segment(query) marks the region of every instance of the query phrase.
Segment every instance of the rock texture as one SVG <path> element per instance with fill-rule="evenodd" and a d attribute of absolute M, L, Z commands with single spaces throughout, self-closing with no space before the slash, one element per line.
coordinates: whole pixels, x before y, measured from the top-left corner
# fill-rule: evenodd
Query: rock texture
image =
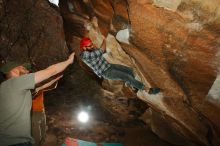
<path fill-rule="evenodd" d="M 63 29 L 63 22 L 59 12 L 50 6 L 49 2 L 43 0 L 33 1 L 28 0 L 18 1 L 7 1 L 3 0 L 1 3 L 1 11 L 4 13 L 1 13 L 0 26 L 1 33 L 0 40 L 0 51 L 1 57 L 3 62 L 10 60 L 27 61 L 32 63 L 36 69 L 42 69 L 55 62 L 63 60 L 67 56 L 68 50 L 67 45 L 66 47 L 65 37 Z"/>
<path fill-rule="evenodd" d="M 219 11 L 219 0 L 205 1 L 198 0 L 188 1 L 174 0 L 176 1 L 154 0 L 110 0 L 100 1 L 90 0 L 83 3 L 80 1 L 67 1 L 73 4 L 75 12 L 80 12 L 88 17 L 83 24 L 84 28 L 77 31 L 80 36 L 89 36 L 98 46 L 101 44 L 103 37 L 107 37 L 107 52 L 106 57 L 110 62 L 122 64 L 133 67 L 136 73 L 137 77 L 145 83 L 147 87 L 153 86 L 157 86 L 163 89 L 163 93 L 156 96 L 151 96 L 144 93 L 139 93 L 138 98 L 146 102 L 152 109 L 152 115 L 149 117 L 152 130 L 160 137 L 172 143 L 180 145 L 217 145 L 220 143 L 219 138 L 219 133 L 220 129 L 219 124 L 219 95 L 215 95 L 216 99 L 208 95 L 209 91 L 217 77 L 220 64 L 219 57 L 219 41 L 220 29 L 219 20 L 220 16 Z M 129 97 L 126 89 L 123 85 L 119 86 L 118 83 L 110 81 L 104 81 L 103 87 L 117 95 Z M 114 38 L 119 30 L 129 29 L 129 44 L 118 43 Z M 61 12 L 67 12 L 64 8 L 65 3 L 60 4 Z M 65 19 L 66 13 L 63 20 L 73 22 L 73 20 Z M 75 42 L 73 36 L 69 43 Z M 76 15 L 70 13 L 69 11 L 67 15 Z M 129 94 L 131 97 L 136 95 Z M 68 32 L 69 39 L 71 37 Z M 78 20 L 73 23 L 78 23 Z"/>
<path fill-rule="evenodd" d="M 62 0 L 59 4 L 59 8 L 45 0 L 39 0 L 35 1 L 29 0 L 18 1 L 8 0 L 0 0 L 0 55 L 1 63 L 11 60 L 29 61 L 34 65 L 35 69 L 40 69 L 65 58 L 69 51 L 76 51 L 77 61 L 105 90 L 103 94 L 111 98 L 99 98 L 100 103 L 104 106 L 107 106 L 109 111 L 124 121 L 138 118 L 150 125 L 152 131 L 161 138 L 172 144 L 187 146 L 192 145 L 216 146 L 220 145 L 220 116 L 219 112 L 220 108 L 219 80 L 220 58 L 220 0 L 214 0 L 104 0 L 100 1 L 96 0 Z M 108 62 L 122 64 L 133 68 L 137 79 L 141 80 L 146 86 L 146 88 L 156 86 L 161 88 L 163 92 L 157 95 L 152 95 L 142 92 L 134 93 L 120 81 L 109 81 L 99 79 L 78 57 L 79 53 L 79 41 L 82 36 L 89 36 L 97 46 L 100 46 L 104 38 L 106 38 L 107 44 L 107 52 L 105 56 Z M 141 103 L 141 110 L 135 106 L 127 107 L 127 101 L 136 99 L 135 103 Z M 127 30 L 125 40 L 120 30 Z M 137 114 L 132 114 L 135 110 Z M 68 92 L 64 92 L 68 96 Z"/>

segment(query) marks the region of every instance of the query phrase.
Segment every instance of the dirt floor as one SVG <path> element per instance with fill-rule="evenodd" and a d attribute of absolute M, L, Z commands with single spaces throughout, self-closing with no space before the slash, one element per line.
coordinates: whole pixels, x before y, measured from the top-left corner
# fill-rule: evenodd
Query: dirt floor
<path fill-rule="evenodd" d="M 108 142 L 118 142 L 123 143 L 124 146 L 171 146 L 171 144 L 166 143 L 154 134 L 150 130 L 147 125 L 146 125 L 140 121 L 130 121 L 130 123 L 117 123 L 117 119 L 107 120 L 97 117 L 94 118 L 86 124 L 80 124 L 76 119 L 74 115 L 74 109 L 67 105 L 60 106 L 47 106 L 47 121 L 48 125 L 47 138 L 47 142 L 46 146 L 60 146 L 63 142 L 66 137 L 70 137 L 83 140 L 90 141 L 97 143 Z"/>

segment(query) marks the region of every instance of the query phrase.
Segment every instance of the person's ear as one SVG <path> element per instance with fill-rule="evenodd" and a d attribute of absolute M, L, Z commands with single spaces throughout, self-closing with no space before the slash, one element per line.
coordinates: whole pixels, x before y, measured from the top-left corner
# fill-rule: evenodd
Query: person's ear
<path fill-rule="evenodd" d="M 19 76 L 19 70 L 15 69 L 13 69 L 6 74 L 7 78 L 15 77 Z"/>

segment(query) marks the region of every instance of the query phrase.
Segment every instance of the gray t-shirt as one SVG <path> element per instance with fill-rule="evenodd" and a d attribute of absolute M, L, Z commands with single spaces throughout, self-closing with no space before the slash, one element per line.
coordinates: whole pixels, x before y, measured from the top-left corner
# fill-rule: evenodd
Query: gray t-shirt
<path fill-rule="evenodd" d="M 32 96 L 30 90 L 30 89 L 34 89 L 35 85 L 34 79 L 34 75 L 35 74 L 31 73 L 29 74 L 23 75 L 19 77 L 9 79 L 1 83 L 0 88 L 0 146 L 12 145 L 15 144 L 20 143 L 29 142 L 33 143 L 33 139 L 31 136 L 31 125 L 30 114 L 32 103 Z"/>

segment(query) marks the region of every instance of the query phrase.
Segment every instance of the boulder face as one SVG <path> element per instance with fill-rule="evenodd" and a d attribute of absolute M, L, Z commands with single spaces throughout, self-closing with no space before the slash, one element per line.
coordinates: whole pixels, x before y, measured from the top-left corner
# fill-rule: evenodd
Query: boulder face
<path fill-rule="evenodd" d="M 45 0 L 31 1 L 33 0 L 23 0 L 22 2 L 10 0 L 0 0 L 0 55 L 1 63 L 11 60 L 28 61 L 32 63 L 36 69 L 41 69 L 59 61 L 65 58 L 69 51 L 75 50 L 77 58 L 79 57 L 79 42 L 81 37 L 86 36 L 91 38 L 95 45 L 100 46 L 104 38 L 106 38 L 107 50 L 105 57 L 110 63 L 122 64 L 133 68 L 136 78 L 144 83 L 147 88 L 156 86 L 161 88 L 162 92 L 156 95 L 150 95 L 145 92 L 138 92 L 136 95 L 129 87 L 125 87 L 124 83 L 120 81 L 101 80 L 78 58 L 79 64 L 103 86 L 105 96 L 112 97 L 108 100 L 100 98 L 100 102 L 108 108 L 108 110 L 117 115 L 123 120 L 128 120 L 132 118 L 140 119 L 150 125 L 152 131 L 161 138 L 172 144 L 186 146 L 193 145 L 216 146 L 220 145 L 220 92 L 219 94 L 220 80 L 219 72 L 220 66 L 220 0 L 214 0 L 115 0 L 60 0 L 59 8 Z M 126 102 L 132 99 L 138 100 L 139 106 L 135 106 L 130 109 L 124 105 L 117 104 L 113 101 L 119 101 Z M 137 110 L 137 115 L 130 117 L 130 111 Z"/>
<path fill-rule="evenodd" d="M 4 0 L 0 2 L 1 13 L 2 12 L 0 17 L 1 21 L 0 26 L 1 31 L 0 44 L 0 53 L 2 62 L 11 60 L 24 61 L 31 62 L 35 69 L 42 69 L 55 62 L 63 60 L 67 56 L 68 50 L 66 45 L 64 32 L 63 29 L 63 21 L 60 15 L 59 11 L 55 10 L 48 2 L 43 0 L 35 1 L 25 0 L 21 2 L 17 1 L 6 1 Z"/>
<path fill-rule="evenodd" d="M 220 128 L 218 123 L 220 122 L 219 107 L 219 96 L 217 89 L 219 84 L 218 73 L 220 65 L 219 55 L 220 15 L 219 0 L 198 0 L 188 1 L 176 0 L 172 1 L 162 0 L 107 0 L 101 1 L 92 0 L 88 1 L 69 1 L 60 3 L 61 13 L 65 22 L 69 23 L 66 27 L 67 31 L 72 26 L 83 23 L 76 33 L 79 35 L 73 35 L 66 31 L 66 36 L 68 36 L 68 43 L 74 48 L 75 37 L 89 36 L 98 47 L 101 43 L 104 37 L 106 37 L 107 43 L 107 52 L 105 56 L 109 62 L 121 64 L 129 66 L 135 70 L 137 78 L 144 82 L 147 87 L 156 86 L 160 87 L 163 92 L 155 96 L 141 93 L 136 96 L 147 103 L 151 109 L 151 116 L 148 116 L 152 130 L 160 137 L 174 144 L 183 145 L 192 145 L 196 144 L 203 145 L 216 145 L 220 144 L 219 137 Z M 103 87 L 109 91 L 127 97 L 136 95 L 129 94 L 123 85 L 119 86 L 118 83 L 104 80 Z M 128 41 L 118 43 L 115 38 L 117 33 L 122 30 L 128 30 Z M 75 15 L 82 16 L 80 21 L 74 20 Z M 74 12 L 69 8 L 64 5 L 71 5 Z M 213 89 L 212 94 L 209 92 Z"/>

